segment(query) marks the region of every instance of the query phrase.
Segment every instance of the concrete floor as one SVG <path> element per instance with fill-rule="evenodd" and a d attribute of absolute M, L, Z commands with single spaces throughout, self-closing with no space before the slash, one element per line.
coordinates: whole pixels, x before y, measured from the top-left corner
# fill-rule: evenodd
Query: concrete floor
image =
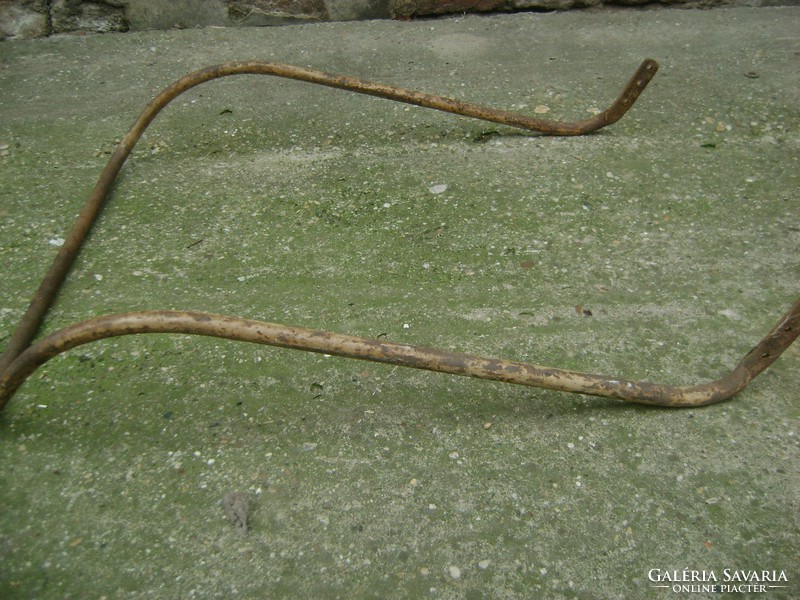
<path fill-rule="evenodd" d="M 800 264 L 798 7 L 752 9 L 605 11 L 453 18 L 433 21 L 340 23 L 244 30 L 211 29 L 60 38 L 0 43 L 0 258 L 0 345 L 4 345 L 116 142 L 155 93 L 189 70 L 229 60 L 264 59 L 297 64 L 560 119 L 582 118 L 611 102 L 643 57 L 658 59 L 662 68 L 629 115 L 599 134 L 578 138 L 540 138 L 482 122 L 296 82 L 247 76 L 206 84 L 181 97 L 157 119 L 134 153 L 47 323 L 48 330 L 94 315 L 140 309 L 198 309 L 649 380 L 686 384 L 715 377 L 735 364 L 799 294 Z M 717 598 L 719 593 L 676 591 L 654 575 L 689 569 L 724 582 L 725 571 L 776 571 L 762 598 L 800 596 L 799 353 L 796 346 L 732 402 L 697 410 L 665 410 L 288 351 L 182 336 L 124 337 L 80 348 L 49 363 L 24 386 L 0 417 L 0 598 Z M 235 491 L 249 500 L 249 531 L 244 535 L 226 518 L 222 499 Z"/>

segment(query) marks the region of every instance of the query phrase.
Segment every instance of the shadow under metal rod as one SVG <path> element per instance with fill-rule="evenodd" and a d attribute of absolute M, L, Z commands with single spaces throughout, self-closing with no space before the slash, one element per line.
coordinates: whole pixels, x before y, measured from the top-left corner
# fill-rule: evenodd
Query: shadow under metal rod
<path fill-rule="evenodd" d="M 675 386 L 628 380 L 358 337 L 323 331 L 198 312 L 178 311 L 147 311 L 105 316 L 87 320 L 62 329 L 30 345 L 125 160 L 146 128 L 162 108 L 183 92 L 206 81 L 229 75 L 251 73 L 277 75 L 387 98 L 555 135 L 577 135 L 593 131 L 618 120 L 630 107 L 655 73 L 658 64 L 651 60 L 645 60 L 612 107 L 593 118 L 573 123 L 548 122 L 436 96 L 280 64 L 256 62 L 229 63 L 191 73 L 166 89 L 150 103 L 113 154 L 68 237 L 44 279 L 4 354 L 0 359 L 0 411 L 26 378 L 49 359 L 76 346 L 111 337 L 150 333 L 179 333 L 209 336 L 329 354 L 415 368 L 563 391 L 616 398 L 635 403 L 675 407 L 703 406 L 730 398 L 773 362 L 800 335 L 800 298 L 796 301 L 761 341 L 728 373 L 715 381 L 691 386 Z"/>

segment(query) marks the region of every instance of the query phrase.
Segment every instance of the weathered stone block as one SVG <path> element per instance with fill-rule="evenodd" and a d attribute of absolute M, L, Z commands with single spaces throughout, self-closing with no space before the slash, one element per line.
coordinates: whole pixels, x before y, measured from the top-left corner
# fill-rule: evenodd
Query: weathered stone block
<path fill-rule="evenodd" d="M 247 25 L 256 25 L 273 23 L 277 20 L 326 20 L 328 16 L 324 0 L 227 0 L 229 18 L 237 23 Z"/>
<path fill-rule="evenodd" d="M 201 26 L 224 26 L 229 25 L 225 3 L 221 0 L 127 0 L 126 14 L 130 29 L 135 30 L 182 28 L 189 28 Z"/>
<path fill-rule="evenodd" d="M 0 39 L 31 38 L 46 36 L 50 33 L 50 22 L 46 0 L 0 0 Z"/>
<path fill-rule="evenodd" d="M 504 0 L 391 0 L 391 11 L 393 16 L 401 18 L 405 17 L 459 13 L 496 11 L 510 9 L 509 0 Z"/>
<path fill-rule="evenodd" d="M 517 10 L 565 10 L 573 8 L 580 8 L 596 6 L 602 3 L 602 0 L 512 0 L 512 7 Z M 648 2 L 653 0 L 643 0 Z"/>
<path fill-rule="evenodd" d="M 83 2 L 79 0 L 54 0 L 50 6 L 51 28 L 53 33 L 59 33 L 79 31 L 86 31 L 103 33 L 108 32 L 119 32 L 129 30 L 124 8 L 121 3 L 101 2 Z"/>
<path fill-rule="evenodd" d="M 390 17 L 389 0 L 326 0 L 325 4 L 329 20 L 342 21 L 368 19 L 380 19 Z"/>

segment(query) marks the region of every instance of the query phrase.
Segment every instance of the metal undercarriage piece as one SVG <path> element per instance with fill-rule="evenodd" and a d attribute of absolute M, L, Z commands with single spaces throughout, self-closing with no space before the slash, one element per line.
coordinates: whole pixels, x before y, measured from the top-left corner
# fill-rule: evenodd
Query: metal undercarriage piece
<path fill-rule="evenodd" d="M 111 337 L 150 333 L 177 333 L 203 335 L 334 355 L 562 391 L 615 398 L 636 403 L 672 407 L 704 406 L 731 398 L 780 356 L 800 334 L 800 298 L 796 301 L 759 343 L 730 371 L 715 381 L 695 385 L 673 386 L 577 372 L 550 367 L 408 345 L 317 330 L 199 312 L 181 311 L 145 311 L 97 317 L 68 326 L 32 343 L 86 237 L 100 211 L 123 164 L 150 123 L 167 104 L 188 89 L 214 79 L 236 74 L 259 74 L 283 77 L 380 97 L 538 132 L 547 135 L 583 135 L 614 123 L 628 111 L 659 68 L 653 59 L 644 60 L 612 106 L 591 118 L 574 122 L 553 122 L 442 97 L 338 75 L 277 63 L 252 61 L 227 63 L 189 73 L 164 90 L 150 103 L 115 150 L 0 359 L 0 411 L 27 377 L 49 359 L 76 346 Z"/>

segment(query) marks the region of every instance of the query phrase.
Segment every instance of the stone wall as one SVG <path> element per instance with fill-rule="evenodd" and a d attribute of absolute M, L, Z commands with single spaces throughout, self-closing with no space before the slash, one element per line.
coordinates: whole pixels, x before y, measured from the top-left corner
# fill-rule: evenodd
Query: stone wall
<path fill-rule="evenodd" d="M 775 5 L 800 5 L 800 0 L 90 0 L 0 0 L 0 39 L 32 38 L 58 34 L 83 32 L 94 33 L 210 26 L 260 26 L 314 21 L 394 18 L 405 19 L 472 12 L 501 12 L 531 10 L 562 10 L 610 5 L 627 6 L 649 4 L 676 5 L 687 7 L 705 7 L 734 4 L 754 6 Z"/>

